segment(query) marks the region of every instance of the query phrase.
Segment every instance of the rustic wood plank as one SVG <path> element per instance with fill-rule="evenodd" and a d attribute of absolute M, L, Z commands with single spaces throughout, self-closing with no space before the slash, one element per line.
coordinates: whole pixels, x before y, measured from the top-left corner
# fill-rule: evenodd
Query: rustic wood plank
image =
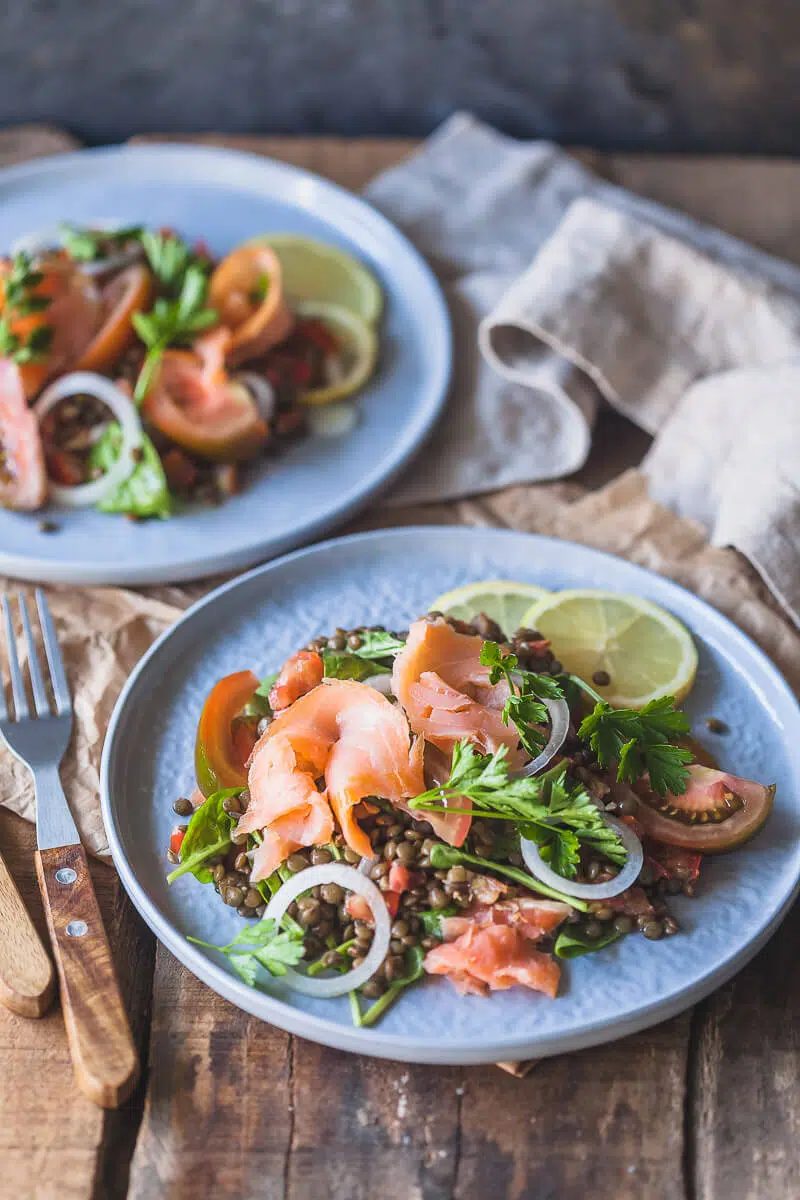
<path fill-rule="evenodd" d="M 747 968 L 699 1007 L 696 1017 L 697 1049 L 690 1078 L 691 1104 L 688 1119 L 693 1141 L 693 1195 L 699 1200 L 773 1200 L 800 1196 L 800 1089 L 798 1082 L 800 1039 L 797 1012 L 800 1001 L 800 962 L 796 951 L 800 937 L 800 904 L 795 906 L 778 933 Z"/>
<path fill-rule="evenodd" d="M 51 1005 L 55 989 L 55 974 L 51 960 L 34 925 L 7 864 L 0 853 L 0 1002 L 12 1011 L 29 1018 L 40 1018 Z"/>
<path fill-rule="evenodd" d="M 200 983 L 160 946 L 156 964 L 147 1097 L 144 1116 L 131 1167 L 130 1200 L 151 1200 L 158 1196 L 169 1196 L 171 1200 L 196 1200 L 199 1195 L 278 1200 L 284 1196 L 284 1172 L 291 1139 L 291 1044 L 289 1036 L 239 1011 Z"/>
<path fill-rule="evenodd" d="M 326 1195 L 349 1200 L 405 1200 L 415 1196 L 423 1200 L 447 1200 L 452 1196 L 459 1158 L 459 1118 L 465 1070 L 452 1067 L 431 1067 L 355 1057 L 295 1038 L 293 1065 L 294 1124 L 286 1175 L 286 1200 L 313 1200 Z"/>
<path fill-rule="evenodd" d="M 122 1187 L 97 1187 L 110 1130 L 125 1120 L 139 1123 L 134 1098 L 118 1113 L 106 1114 L 84 1097 L 76 1086 L 60 1007 L 57 1003 L 43 1019 L 32 1023 L 0 1008 L 0 1063 L 3 1069 L 0 1090 L 0 1198 L 46 1200 L 56 1195 L 62 1200 L 117 1199 L 125 1194 L 126 1158 L 116 1163 L 115 1174 Z M 91 871 L 100 907 L 110 937 L 125 1002 L 147 1012 L 142 1003 L 150 988 L 148 958 L 151 939 L 131 916 L 131 908 L 114 873 L 105 865 L 92 861 Z M 34 827 L 0 808 L 0 846 L 41 936 L 47 941 L 46 925 L 34 868 L 35 834 Z M 134 1028 L 142 1034 L 141 1018 Z"/>
<path fill-rule="evenodd" d="M 651 1197 L 661 1200 L 685 1200 L 683 1172 L 683 1105 L 690 1018 L 688 1014 L 633 1037 L 575 1054 L 542 1060 L 525 1079 L 515 1079 L 490 1067 L 466 1071 L 461 1117 L 459 1162 L 453 1190 L 454 1200 L 496 1196 L 508 1200 L 584 1200 L 587 1195 L 629 1200 Z"/>

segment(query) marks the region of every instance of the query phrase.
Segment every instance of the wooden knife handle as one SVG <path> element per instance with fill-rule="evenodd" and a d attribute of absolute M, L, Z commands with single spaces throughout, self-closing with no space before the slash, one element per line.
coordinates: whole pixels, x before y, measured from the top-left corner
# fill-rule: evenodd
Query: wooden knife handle
<path fill-rule="evenodd" d="M 138 1078 L 138 1060 L 84 850 L 80 844 L 36 852 L 36 865 L 57 967 L 67 1035 L 78 1085 L 93 1102 L 104 1108 L 117 1108 L 130 1094 Z"/>
<path fill-rule="evenodd" d="M 0 1002 L 18 1015 L 31 1018 L 41 1017 L 47 1010 L 53 998 L 55 978 L 51 962 L 5 862 L 0 855 Z"/>

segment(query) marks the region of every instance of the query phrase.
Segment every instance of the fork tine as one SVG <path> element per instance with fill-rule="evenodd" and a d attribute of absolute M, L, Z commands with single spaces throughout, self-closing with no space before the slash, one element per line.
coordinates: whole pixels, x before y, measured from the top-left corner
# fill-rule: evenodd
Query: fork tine
<path fill-rule="evenodd" d="M 9 601 L 7 596 L 3 594 L 2 603 L 5 622 L 5 629 L 11 679 L 12 693 L 15 710 L 15 719 L 19 721 L 29 716 L 28 703 L 18 657 Z"/>
<path fill-rule="evenodd" d="M 57 638 L 46 598 L 42 590 L 37 588 L 35 592 L 36 602 L 43 636 L 43 640 L 55 699 L 57 712 L 61 714 L 71 709 L 70 694 Z"/>
<path fill-rule="evenodd" d="M 50 707 L 42 675 L 37 651 L 34 639 L 25 597 L 20 593 L 18 598 L 27 650 L 28 661 L 35 707 L 38 717 L 50 716 Z"/>

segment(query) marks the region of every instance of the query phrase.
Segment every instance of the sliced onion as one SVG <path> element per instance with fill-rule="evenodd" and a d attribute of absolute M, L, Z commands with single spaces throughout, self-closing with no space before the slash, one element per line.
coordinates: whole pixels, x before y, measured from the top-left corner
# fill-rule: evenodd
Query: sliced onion
<path fill-rule="evenodd" d="M 392 688 L 392 675 L 389 673 L 380 673 L 369 677 L 362 681 L 365 685 L 372 688 L 385 696 L 393 695 Z"/>
<path fill-rule="evenodd" d="M 247 371 L 237 372 L 234 377 L 235 381 L 245 386 L 252 395 L 262 419 L 268 422 L 274 417 L 277 403 L 275 390 L 268 380 L 255 372 Z"/>
<path fill-rule="evenodd" d="M 307 410 L 307 422 L 312 432 L 318 436 L 328 438 L 344 436 L 352 432 L 358 423 L 358 409 L 353 403 L 346 401 L 336 403 L 322 404 L 316 406 L 310 405 Z"/>
<path fill-rule="evenodd" d="M 643 851 L 641 843 L 634 831 L 624 822 L 610 816 L 604 816 L 604 820 L 619 836 L 628 853 L 628 859 L 619 873 L 611 880 L 596 884 L 575 882 L 564 878 L 555 872 L 542 858 L 536 842 L 521 838 L 521 850 L 525 863 L 532 875 L 541 882 L 570 896 L 588 900 L 602 900 L 611 898 L 625 891 L 637 881 L 643 862 Z"/>
<path fill-rule="evenodd" d="M 342 975 L 328 978 L 309 977 L 289 967 L 284 978 L 288 985 L 295 990 L 316 998 L 330 998 L 345 994 L 360 987 L 374 975 L 384 960 L 389 949 L 391 934 L 391 921 L 385 901 L 376 885 L 353 867 L 337 863 L 309 867 L 295 875 L 283 885 L 270 901 L 265 912 L 265 918 L 274 920 L 277 928 L 292 901 L 315 886 L 333 883 L 361 896 L 366 900 L 373 914 L 375 929 L 370 950 L 360 966 Z"/>
<path fill-rule="evenodd" d="M 512 773 L 513 777 L 522 778 L 529 777 L 544 769 L 556 755 L 565 741 L 570 725 L 570 711 L 565 699 L 544 699 L 542 702 L 547 709 L 550 720 L 550 735 L 547 744 L 533 760 L 517 771 Z"/>
<path fill-rule="evenodd" d="M 50 410 L 64 399 L 77 395 L 91 395 L 103 402 L 111 411 L 122 428 L 122 442 L 118 458 L 103 476 L 88 483 L 67 487 L 49 481 L 49 495 L 55 502 L 67 507 L 84 507 L 96 504 L 109 492 L 130 476 L 135 467 L 134 450 L 141 446 L 142 428 L 138 412 L 131 398 L 107 378 L 94 372 L 79 371 L 69 373 L 59 378 L 44 389 L 32 409 L 40 423 Z"/>
<path fill-rule="evenodd" d="M 23 253 L 35 258 L 41 255 L 58 250 L 61 243 L 57 232 L 30 232 L 16 238 L 11 244 L 9 253 L 13 256 Z"/>

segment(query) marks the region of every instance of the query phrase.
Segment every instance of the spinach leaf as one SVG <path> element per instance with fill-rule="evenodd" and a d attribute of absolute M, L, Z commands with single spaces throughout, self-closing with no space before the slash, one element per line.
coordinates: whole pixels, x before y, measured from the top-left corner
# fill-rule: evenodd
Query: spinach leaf
<path fill-rule="evenodd" d="M 331 678 L 361 681 L 378 674 L 392 674 L 389 667 L 353 653 L 323 650 L 322 655 L 325 676 Z"/>
<path fill-rule="evenodd" d="M 141 445 L 142 458 L 135 466 L 130 476 L 119 484 L 110 494 L 106 494 L 97 506 L 100 511 L 111 513 L 128 513 L 140 517 L 170 517 L 172 506 L 166 478 L 161 461 L 150 439 L 143 433 Z M 118 457 L 122 441 L 121 427 L 116 423 L 111 423 L 99 442 L 92 449 L 88 464 L 107 472 Z"/>
<path fill-rule="evenodd" d="M 564 959 L 572 959 L 604 948 L 620 939 L 623 935 L 611 929 L 598 938 L 591 940 L 587 938 L 580 932 L 564 929 L 557 936 L 554 949 L 557 956 Z"/>
<path fill-rule="evenodd" d="M 394 658 L 405 646 L 405 642 L 388 632 L 374 632 L 364 631 L 358 635 L 362 644 L 358 648 L 351 651 L 355 655 L 370 659 Z"/>
<path fill-rule="evenodd" d="M 205 865 L 208 859 L 227 850 L 231 845 L 231 832 L 236 822 L 222 807 L 224 800 L 240 794 L 244 788 L 234 787 L 213 792 L 193 813 L 181 846 L 180 863 L 167 877 L 169 885 L 184 874 L 192 874 L 202 883 L 212 883 L 213 875 L 211 869 Z"/>

